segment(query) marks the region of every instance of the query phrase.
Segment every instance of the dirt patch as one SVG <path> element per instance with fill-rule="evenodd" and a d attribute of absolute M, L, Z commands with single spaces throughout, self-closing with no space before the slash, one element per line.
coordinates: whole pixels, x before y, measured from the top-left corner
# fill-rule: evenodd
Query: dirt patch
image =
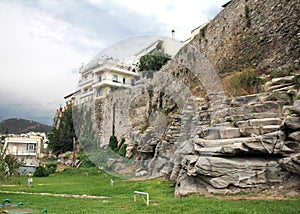
<path fill-rule="evenodd" d="M 37 193 L 25 192 L 21 192 L 5 191 L 1 191 L 0 189 L 0 193 L 13 194 L 20 194 L 35 195 L 52 196 L 58 197 L 62 197 L 77 198 L 87 198 L 100 199 L 104 199 L 108 197 L 102 196 L 98 196 L 84 195 L 86 194 L 80 195 L 66 194 L 62 194 L 46 193 Z"/>

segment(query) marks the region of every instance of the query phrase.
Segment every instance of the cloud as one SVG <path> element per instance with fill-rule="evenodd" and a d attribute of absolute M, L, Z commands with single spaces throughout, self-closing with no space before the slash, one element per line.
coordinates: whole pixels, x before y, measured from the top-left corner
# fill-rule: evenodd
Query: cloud
<path fill-rule="evenodd" d="M 1 27 L 0 40 L 0 57 L 1 61 L 0 84 L 0 96 L 1 100 L 0 113 L 0 119 L 16 116 L 47 121 L 54 116 L 56 108 L 63 104 L 63 97 L 75 90 L 79 76 L 78 69 L 82 63 L 87 63 L 103 49 L 119 41 L 136 36 L 149 35 L 170 36 L 172 28 L 176 30 L 177 38 L 183 40 L 190 36 L 190 31 L 201 24 L 221 9 L 221 5 L 227 1 L 199 1 L 193 0 L 189 1 L 171 0 L 160 1 L 156 0 L 149 1 L 139 0 L 113 0 L 109 1 L 99 0 L 83 0 L 79 1 L 73 0 L 1 0 L 0 5 L 0 23 Z"/>

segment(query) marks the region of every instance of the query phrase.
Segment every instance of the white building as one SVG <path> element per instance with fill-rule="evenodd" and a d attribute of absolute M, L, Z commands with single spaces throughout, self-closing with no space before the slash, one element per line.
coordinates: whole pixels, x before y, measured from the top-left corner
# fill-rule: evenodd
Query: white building
<path fill-rule="evenodd" d="M 98 99 L 104 98 L 111 92 L 120 88 L 127 88 L 133 86 L 137 77 L 139 76 L 138 67 L 139 61 L 141 57 L 154 51 L 161 51 L 173 57 L 181 48 L 185 44 L 174 39 L 158 37 L 152 37 L 148 42 L 144 42 L 143 45 L 137 45 L 136 49 L 128 50 L 120 45 L 116 47 L 113 47 L 109 50 L 102 52 L 103 55 L 98 55 L 91 60 L 88 64 L 80 68 L 80 74 L 81 76 L 78 85 L 78 90 L 74 99 L 74 105 L 89 102 Z M 123 54 L 123 58 L 119 57 Z M 115 55 L 118 57 L 111 57 Z"/>

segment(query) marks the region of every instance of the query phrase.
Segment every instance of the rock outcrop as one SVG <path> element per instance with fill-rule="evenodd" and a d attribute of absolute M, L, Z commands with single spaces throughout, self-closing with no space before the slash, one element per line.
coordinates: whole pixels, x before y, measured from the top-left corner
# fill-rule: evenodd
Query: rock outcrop
<path fill-rule="evenodd" d="M 117 135 L 126 139 L 127 148 L 126 156 L 139 161 L 135 176 L 165 176 L 175 183 L 175 195 L 180 196 L 192 193 L 231 193 L 253 191 L 269 188 L 281 187 L 289 184 L 300 185 L 300 118 L 299 85 L 299 59 L 300 47 L 298 43 L 300 32 L 299 1 L 232 0 L 228 6 L 199 33 L 193 40 L 178 53 L 176 57 L 159 71 L 144 73 L 136 86 L 128 90 L 118 90 L 106 99 L 95 102 L 96 117 L 100 147 L 106 147 L 114 126 Z M 262 87 L 262 93 L 231 97 L 223 90 L 220 78 L 231 72 L 253 66 L 269 80 Z M 283 77 L 274 78 L 266 77 L 271 71 L 277 71 L 288 67 L 294 71 Z"/>

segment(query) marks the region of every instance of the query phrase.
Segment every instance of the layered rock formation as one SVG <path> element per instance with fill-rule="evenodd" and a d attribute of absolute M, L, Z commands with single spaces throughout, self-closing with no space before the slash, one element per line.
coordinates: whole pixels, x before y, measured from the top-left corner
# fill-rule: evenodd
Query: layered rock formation
<path fill-rule="evenodd" d="M 92 127 L 97 127 L 98 132 L 92 136 L 99 137 L 100 147 L 106 147 L 114 126 L 117 137 L 126 138 L 127 156 L 139 161 L 135 172 L 137 176 L 165 176 L 175 183 L 175 195 L 180 196 L 190 193 L 229 193 L 260 190 L 267 188 L 299 186 L 300 157 L 299 153 L 300 149 L 299 56 L 300 50 L 299 41 L 300 17 L 298 1 L 243 0 L 232 0 L 230 4 L 214 19 L 186 46 L 180 51 L 174 59 L 157 72 L 146 72 L 136 86 L 128 90 L 118 90 L 106 99 L 95 102 L 95 120 Z M 250 67 L 255 68 L 257 72 L 266 74 L 288 68 L 294 71 L 288 76 L 277 78 L 269 78 L 262 88 L 264 92 L 245 96 L 231 97 L 222 89 L 221 79 L 228 73 Z M 119 169 L 126 168 L 118 164 Z"/>

